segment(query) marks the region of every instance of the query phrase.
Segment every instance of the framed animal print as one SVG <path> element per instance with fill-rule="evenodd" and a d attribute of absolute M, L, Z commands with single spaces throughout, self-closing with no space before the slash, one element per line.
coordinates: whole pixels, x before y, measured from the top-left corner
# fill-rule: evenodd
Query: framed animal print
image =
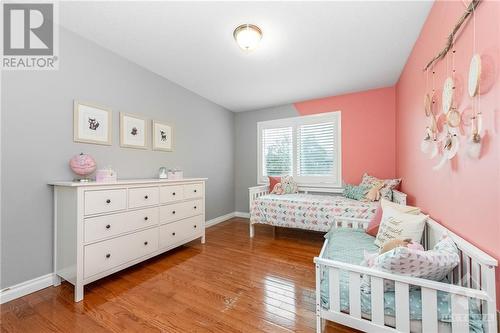
<path fill-rule="evenodd" d="M 165 123 L 157 121 L 153 121 L 153 150 L 165 151 L 169 151 L 169 152 L 173 151 L 174 147 L 174 130 L 172 125 Z"/>
<path fill-rule="evenodd" d="M 111 145 L 112 141 L 112 111 L 107 108 L 93 104 L 78 101 L 74 101 L 74 141 L 77 142 L 107 145 Z"/>
<path fill-rule="evenodd" d="M 120 146 L 124 147 L 142 149 L 148 149 L 148 135 L 148 121 L 145 119 L 138 116 L 120 112 Z"/>

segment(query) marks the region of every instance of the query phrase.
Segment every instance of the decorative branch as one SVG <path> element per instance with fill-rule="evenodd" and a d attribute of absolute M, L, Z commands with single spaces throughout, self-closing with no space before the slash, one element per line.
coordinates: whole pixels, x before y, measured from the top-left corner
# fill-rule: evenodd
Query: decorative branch
<path fill-rule="evenodd" d="M 446 55 L 454 45 L 455 41 L 455 36 L 459 31 L 461 27 L 478 6 L 482 0 L 471 0 L 464 13 L 458 21 L 450 34 L 447 38 L 447 42 L 443 50 L 433 58 L 429 62 L 422 71 L 427 71 L 431 67 L 438 61 L 444 58 Z"/>

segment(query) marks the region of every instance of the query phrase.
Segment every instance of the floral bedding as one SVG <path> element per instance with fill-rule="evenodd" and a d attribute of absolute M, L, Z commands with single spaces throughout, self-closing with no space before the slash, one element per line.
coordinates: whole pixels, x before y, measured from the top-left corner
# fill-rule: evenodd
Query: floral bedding
<path fill-rule="evenodd" d="M 254 200 L 250 209 L 250 223 L 253 224 L 259 223 L 282 227 L 295 228 L 327 232 L 336 222 L 341 221 L 346 218 L 352 218 L 366 220 L 368 221 L 375 213 L 377 207 L 377 203 L 369 202 L 363 202 L 339 196 L 318 195 L 297 193 L 295 194 L 278 195 L 272 194 L 265 195 Z"/>

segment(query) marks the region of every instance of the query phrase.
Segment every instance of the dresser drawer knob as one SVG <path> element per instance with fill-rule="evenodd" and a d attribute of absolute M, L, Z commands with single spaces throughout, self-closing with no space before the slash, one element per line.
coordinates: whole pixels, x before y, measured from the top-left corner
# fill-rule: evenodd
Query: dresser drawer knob
<path fill-rule="evenodd" d="M 145 194 L 144 199 L 148 199 L 148 195 L 146 195 Z"/>
<path fill-rule="evenodd" d="M 175 214 L 176 212 L 177 211 L 172 211 L 172 214 Z"/>
<path fill-rule="evenodd" d="M 105 254 L 107 255 L 104 257 L 109 258 L 111 257 L 111 254 L 107 253 L 109 254 Z"/>
<path fill-rule="evenodd" d="M 106 224 L 106 229 L 110 229 L 111 225 L 109 223 L 107 226 Z"/>
<path fill-rule="evenodd" d="M 197 225 L 194 225 L 195 230 L 197 227 Z"/>
<path fill-rule="evenodd" d="M 110 204 L 111 202 L 110 198 L 109 200 L 108 198 L 106 201 L 107 204 Z"/>
<path fill-rule="evenodd" d="M 148 245 L 148 241 L 146 241 L 145 240 L 144 245 Z"/>
<path fill-rule="evenodd" d="M 147 215 L 145 218 L 144 216 L 144 220 L 147 221 L 148 219 Z"/>
<path fill-rule="evenodd" d="M 194 209 L 197 209 L 197 206 L 194 206 Z"/>
<path fill-rule="evenodd" d="M 197 191 L 198 190 L 194 189 L 194 193 L 197 193 Z"/>
<path fill-rule="evenodd" d="M 177 234 L 174 232 L 172 232 L 172 236 L 175 236 Z"/>
<path fill-rule="evenodd" d="M 174 196 L 177 194 L 174 192 L 171 194 Z"/>

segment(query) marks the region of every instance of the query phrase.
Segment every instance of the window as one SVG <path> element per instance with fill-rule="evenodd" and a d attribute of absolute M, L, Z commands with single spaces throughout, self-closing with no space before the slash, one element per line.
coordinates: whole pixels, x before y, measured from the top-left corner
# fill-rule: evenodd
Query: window
<path fill-rule="evenodd" d="M 267 121 L 258 123 L 258 183 L 266 183 L 268 176 L 292 175 L 300 185 L 310 185 L 341 186 L 341 147 L 340 140 L 341 136 L 340 111 L 322 114 Z"/>

